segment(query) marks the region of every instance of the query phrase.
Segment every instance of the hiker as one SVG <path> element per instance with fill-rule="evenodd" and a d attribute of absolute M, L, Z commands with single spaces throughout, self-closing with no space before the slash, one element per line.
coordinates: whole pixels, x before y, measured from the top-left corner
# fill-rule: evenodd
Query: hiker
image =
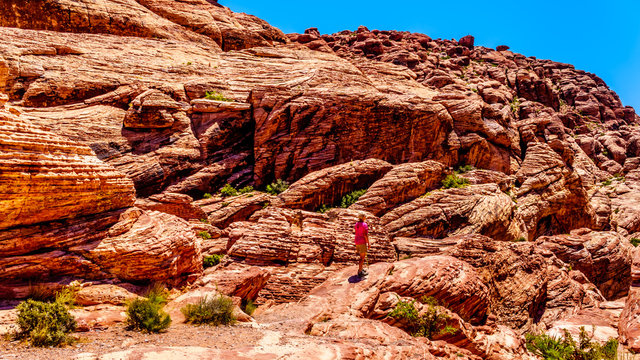
<path fill-rule="evenodd" d="M 363 268 L 364 262 L 367 255 L 367 252 L 370 247 L 369 239 L 368 234 L 368 225 L 365 221 L 366 217 L 363 213 L 358 216 L 359 221 L 355 225 L 355 240 L 356 250 L 360 257 L 359 263 L 358 276 L 361 277 L 367 275 L 367 270 Z"/>

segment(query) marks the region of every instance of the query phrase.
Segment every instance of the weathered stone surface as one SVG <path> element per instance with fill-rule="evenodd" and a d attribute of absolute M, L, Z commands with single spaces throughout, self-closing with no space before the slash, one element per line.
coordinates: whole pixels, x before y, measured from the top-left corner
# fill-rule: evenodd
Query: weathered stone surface
<path fill-rule="evenodd" d="M 13 227 L 100 213 L 133 205 L 135 192 L 132 182 L 112 167 L 97 159 L 91 149 L 86 146 L 65 139 L 0 109 L 0 211 L 3 215 L 0 221 L 0 230 Z"/>
<path fill-rule="evenodd" d="M 111 236 L 102 240 L 97 244 L 85 245 L 80 248 L 84 255 L 100 266 L 104 271 L 124 280 L 159 280 L 178 279 L 191 273 L 200 272 L 202 268 L 202 262 L 200 242 L 187 222 L 172 215 L 153 211 L 142 212 L 136 208 L 122 215 L 122 221 L 110 229 Z"/>
<path fill-rule="evenodd" d="M 381 216 L 390 209 L 421 196 L 428 191 L 440 187 L 441 181 L 447 173 L 447 169 L 443 164 L 433 161 L 427 161 L 418 163 L 409 163 L 395 166 L 380 179 L 375 182 L 368 188 L 366 193 L 360 197 L 358 201 L 349 208 L 356 210 L 362 210 L 370 212 L 377 216 Z"/>
<path fill-rule="evenodd" d="M 201 288 L 213 289 L 228 296 L 237 297 L 242 299 L 255 301 L 258 297 L 259 292 L 261 291 L 269 279 L 271 275 L 269 271 L 257 266 L 249 266 L 238 263 L 231 263 L 224 266 L 209 269 L 204 272 L 203 277 L 198 280 L 194 285 Z"/>
<path fill-rule="evenodd" d="M 341 197 L 352 191 L 367 188 L 392 168 L 390 164 L 384 161 L 375 159 L 368 159 L 362 161 L 358 160 L 311 173 L 292 184 L 279 196 L 283 201 L 286 207 L 303 209 L 313 211 L 324 205 L 332 206 L 339 203 Z"/>
<path fill-rule="evenodd" d="M 624 344 L 632 351 L 636 351 L 640 350 L 640 251 L 636 249 L 633 256 L 632 277 L 632 285 L 625 303 L 624 309 L 620 315 L 620 319 L 618 325 L 619 339 Z"/>
<path fill-rule="evenodd" d="M 235 222 L 228 227 L 229 247 L 227 254 L 232 260 L 252 265 L 266 266 L 272 273 L 271 277 L 260 296 L 280 302 L 290 300 L 296 300 L 326 279 L 332 271 L 357 262 L 358 258 L 353 240 L 353 227 L 357 220 L 358 212 L 346 209 L 334 209 L 324 214 L 295 210 L 269 207 L 256 213 L 246 222 Z M 397 256 L 383 228 L 377 218 L 371 217 L 368 221 L 370 228 L 369 232 L 371 247 L 368 256 L 369 263 L 394 260 Z"/>
<path fill-rule="evenodd" d="M 225 228 L 233 222 L 248 220 L 254 213 L 272 204 L 280 204 L 281 200 L 274 196 L 264 193 L 252 192 L 252 193 L 224 198 L 218 197 L 200 200 L 196 203 L 207 214 L 207 218 L 210 223 L 221 228 Z"/>
<path fill-rule="evenodd" d="M 593 210 L 589 205 L 586 190 L 582 185 L 581 180 L 577 173 L 566 166 L 561 156 L 556 153 L 549 145 L 542 143 L 534 143 L 528 147 L 521 167 L 516 176 L 518 208 L 515 217 L 523 222 L 527 233 L 526 238 L 530 240 L 548 233 L 565 233 L 572 229 L 592 226 L 594 215 Z"/>
<path fill-rule="evenodd" d="M 497 185 L 492 184 L 474 185 L 463 188 L 456 188 L 435 191 L 390 211 L 381 218 L 382 223 L 391 236 L 412 237 L 418 236 L 438 238 L 444 238 L 452 235 L 478 233 L 506 240 L 518 239 L 519 234 L 517 225 L 513 220 L 513 216 L 516 206 L 512 199 L 501 191 Z"/>
<path fill-rule="evenodd" d="M 560 259 L 574 269 L 579 270 L 594 284 L 598 286 L 603 295 L 608 299 L 616 299 L 627 294 L 631 282 L 632 246 L 618 234 L 614 232 L 598 232 L 587 229 L 574 230 L 571 235 L 557 235 L 549 237 L 544 236 L 537 239 L 536 244 L 541 248 L 552 252 Z"/>
<path fill-rule="evenodd" d="M 140 289 L 135 286 L 130 284 L 123 283 L 118 285 L 103 284 L 86 286 L 82 287 L 79 291 L 76 292 L 75 301 L 76 304 L 82 306 L 87 306 L 103 304 L 120 305 L 125 305 L 127 301 L 134 299 L 138 296 L 135 292 L 140 292 Z"/>
<path fill-rule="evenodd" d="M 189 195 L 166 192 L 165 193 L 157 194 L 151 196 L 147 199 L 138 199 L 135 204 L 135 207 L 146 210 L 154 210 L 167 213 L 172 214 L 187 220 L 195 219 L 199 220 L 208 218 L 206 212 L 199 206 L 192 204 L 193 200 Z"/>

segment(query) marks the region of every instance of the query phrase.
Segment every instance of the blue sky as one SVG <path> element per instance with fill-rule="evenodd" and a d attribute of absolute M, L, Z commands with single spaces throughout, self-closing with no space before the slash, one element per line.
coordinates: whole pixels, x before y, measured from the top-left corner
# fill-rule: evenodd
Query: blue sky
<path fill-rule="evenodd" d="M 573 64 L 577 68 L 597 74 L 620 96 L 624 105 L 631 105 L 640 113 L 640 0 L 578 1 L 573 0 L 537 1 L 469 1 L 465 0 L 451 1 L 295 1 L 219 0 L 219 2 L 237 12 L 245 12 L 260 17 L 287 33 L 301 32 L 310 27 L 318 27 L 321 33 L 334 33 L 345 29 L 354 30 L 361 24 L 371 29 L 402 30 L 424 33 L 434 38 L 457 39 L 468 34 L 475 36 L 477 45 L 492 47 L 503 44 L 510 46 L 511 50 L 529 56 Z"/>

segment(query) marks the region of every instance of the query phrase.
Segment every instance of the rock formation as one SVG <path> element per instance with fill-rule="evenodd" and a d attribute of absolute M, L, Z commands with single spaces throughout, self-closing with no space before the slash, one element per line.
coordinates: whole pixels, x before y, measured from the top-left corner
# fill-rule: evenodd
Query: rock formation
<path fill-rule="evenodd" d="M 8 1 L 0 4 L 0 232 L 0 295 L 8 299 L 28 298 L 36 285 L 55 289 L 76 279 L 84 284 L 77 298 L 86 308 L 74 312 L 84 330 L 119 323 L 121 305 L 154 281 L 175 288 L 170 311 L 179 317 L 179 306 L 220 292 L 234 298 L 237 306 L 251 299 L 261 306 L 254 320 L 236 307 L 237 314 L 265 331 L 259 345 L 211 350 L 195 347 L 151 348 L 139 346 L 102 356 L 137 358 L 141 353 L 204 358 L 253 356 L 278 357 L 528 359 L 523 334 L 534 330 L 556 334 L 594 325 L 599 342 L 617 336 L 626 347 L 638 350 L 638 252 L 632 247 L 640 241 L 640 118 L 598 77 L 565 64 L 516 54 L 503 44 L 495 50 L 479 46 L 471 34 L 455 42 L 406 32 L 359 29 L 323 35 L 316 29 L 285 35 L 259 18 L 234 12 L 211 0 Z M 413 302 L 422 314 L 434 306 L 447 315 L 447 332 L 428 339 L 410 337 L 407 324 L 389 315 L 400 301 Z M 356 278 L 353 224 L 364 213 L 370 226 L 369 278 Z M 203 270 L 203 255 L 224 255 L 219 265 Z M 264 192 L 275 181 L 290 187 Z"/>

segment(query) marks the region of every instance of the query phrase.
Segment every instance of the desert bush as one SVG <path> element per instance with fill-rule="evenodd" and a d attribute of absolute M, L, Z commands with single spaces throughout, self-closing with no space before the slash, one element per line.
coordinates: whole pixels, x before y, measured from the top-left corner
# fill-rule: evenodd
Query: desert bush
<path fill-rule="evenodd" d="M 253 186 L 246 186 L 238 190 L 238 193 L 241 194 L 245 194 L 253 192 L 254 190 Z"/>
<path fill-rule="evenodd" d="M 230 184 L 226 184 L 223 188 L 221 188 L 219 192 L 222 197 L 236 196 L 238 195 L 238 191 L 231 185 Z"/>
<path fill-rule="evenodd" d="M 76 322 L 69 312 L 68 306 L 64 304 L 64 299 L 60 298 L 53 302 L 45 302 L 29 299 L 17 305 L 18 317 L 17 321 L 20 331 L 15 335 L 19 338 L 28 338 L 33 346 L 59 346 L 71 342 L 72 339 L 67 335 L 76 329 Z"/>
<path fill-rule="evenodd" d="M 416 300 L 407 301 L 401 300 L 397 303 L 395 307 L 389 316 L 401 321 L 407 326 L 407 331 L 413 336 L 426 337 L 430 339 L 437 334 L 451 333 L 455 334 L 456 329 L 446 325 L 446 320 L 450 317 L 438 309 L 437 302 L 432 298 L 426 298 L 422 300 L 427 304 L 427 310 L 421 315 L 415 306 Z"/>
<path fill-rule="evenodd" d="M 233 315 L 233 301 L 229 298 L 220 294 L 219 296 L 211 298 L 205 297 L 200 299 L 198 303 L 194 304 L 188 304 L 181 309 L 181 311 L 186 318 L 186 322 L 194 324 L 225 325 L 233 323 L 236 319 Z"/>
<path fill-rule="evenodd" d="M 636 246 L 640 245 L 640 239 L 636 238 L 632 238 L 629 240 L 631 244 L 635 247 L 638 247 Z"/>
<path fill-rule="evenodd" d="M 204 199 L 208 199 L 212 197 L 213 196 L 209 193 L 205 193 L 203 196 Z"/>
<path fill-rule="evenodd" d="M 223 254 L 212 254 L 214 255 L 205 256 L 203 259 L 203 267 L 206 268 L 212 267 L 219 264 L 221 260 L 224 256 Z"/>
<path fill-rule="evenodd" d="M 532 353 L 545 359 L 554 360 L 615 360 L 617 356 L 618 341 L 615 339 L 610 339 L 603 345 L 593 341 L 591 336 L 586 332 L 585 327 L 581 327 L 578 342 L 576 342 L 568 331 L 564 329 L 564 335 L 561 337 L 553 337 L 546 334 L 534 334 L 530 333 L 525 335 L 527 349 Z"/>
<path fill-rule="evenodd" d="M 211 239 L 211 236 L 209 232 L 207 231 L 200 231 L 196 234 L 203 239 Z"/>
<path fill-rule="evenodd" d="M 222 94 L 216 91 L 206 91 L 205 94 L 205 99 L 214 100 L 220 101 L 233 102 L 234 100 L 227 98 Z"/>
<path fill-rule="evenodd" d="M 277 195 L 285 191 L 289 186 L 289 184 L 285 181 L 281 179 L 278 179 L 278 180 L 266 186 L 266 192 L 273 195 Z"/>
<path fill-rule="evenodd" d="M 145 298 L 136 298 L 128 303 L 126 313 L 126 325 L 129 330 L 136 330 L 146 332 L 153 332 L 157 333 L 163 331 L 168 328 L 171 323 L 171 319 L 169 315 L 165 313 L 162 309 L 166 302 L 166 290 L 158 286 L 154 286 L 149 292 Z"/>
<path fill-rule="evenodd" d="M 257 305 L 250 299 L 243 299 L 241 304 L 241 308 L 244 312 L 250 316 L 254 313 L 257 308 Z"/>
<path fill-rule="evenodd" d="M 365 189 L 359 189 L 361 190 L 356 190 L 349 193 L 343 196 L 341 200 L 340 207 L 343 208 L 347 208 L 356 202 L 361 196 L 365 194 L 367 190 Z"/>
<path fill-rule="evenodd" d="M 469 165 L 463 165 L 465 166 L 460 166 L 456 171 L 456 173 L 461 174 L 463 174 L 473 170 L 474 168 L 473 166 Z"/>
<path fill-rule="evenodd" d="M 467 179 L 457 176 L 457 174 L 450 174 L 446 176 L 446 178 L 442 180 L 442 184 L 445 189 L 454 188 L 461 188 L 465 187 L 469 185 L 469 181 Z"/>

